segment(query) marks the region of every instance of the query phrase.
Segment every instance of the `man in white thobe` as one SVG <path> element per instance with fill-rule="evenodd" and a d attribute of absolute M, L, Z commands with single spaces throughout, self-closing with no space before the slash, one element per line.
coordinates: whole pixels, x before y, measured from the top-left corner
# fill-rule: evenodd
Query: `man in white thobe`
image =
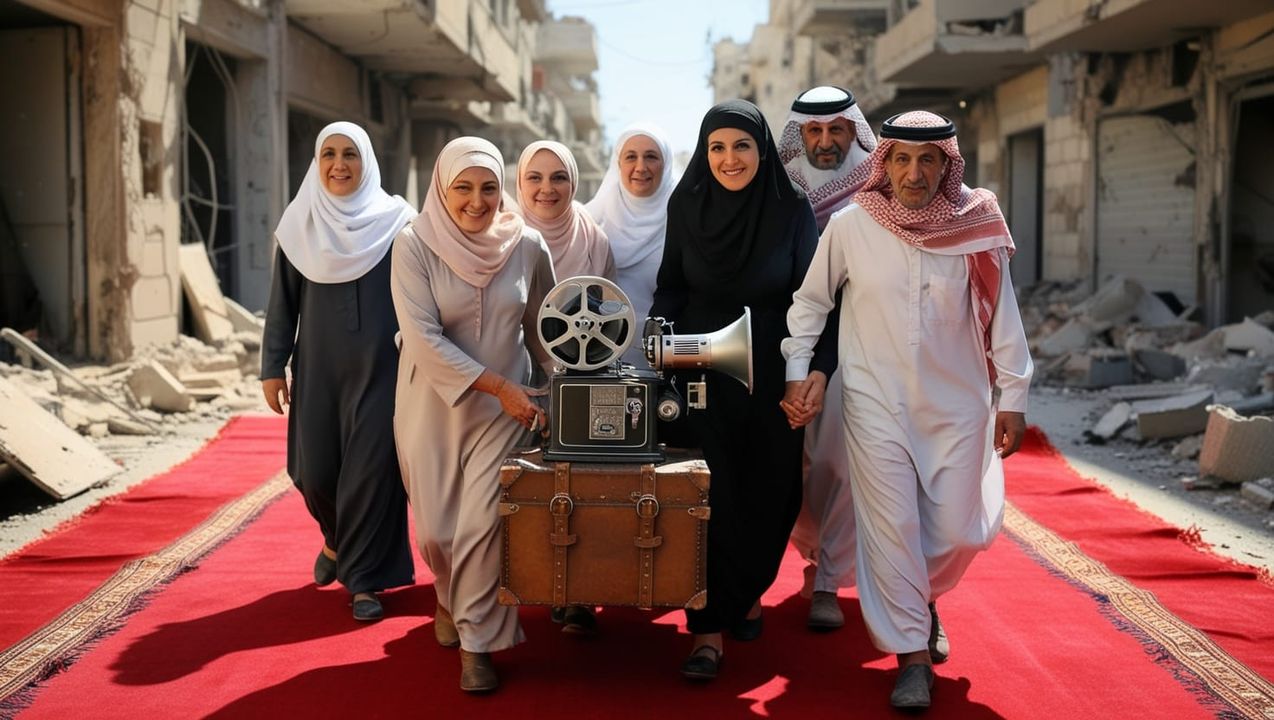
<path fill-rule="evenodd" d="M 792 532 L 791 542 L 807 561 L 802 595 L 811 599 L 806 625 L 813 631 L 831 631 L 844 625 L 844 616 L 837 599 L 837 590 L 854 585 L 855 528 L 847 456 L 842 429 L 840 391 L 819 395 L 817 385 L 810 388 L 825 405 L 810 422 L 804 438 L 804 489 L 801 513 Z M 778 149 L 790 179 L 805 190 L 814 210 L 818 227 L 821 233 L 833 213 L 847 206 L 866 179 L 865 161 L 878 142 L 850 90 L 833 86 L 819 86 L 802 93 L 793 103 Z M 839 370 L 830 379 L 817 378 L 831 388 L 839 388 Z"/>
<path fill-rule="evenodd" d="M 893 117 L 882 127 L 881 142 L 869 159 L 869 176 L 853 203 L 831 219 L 787 318 L 791 337 L 783 342 L 790 390 L 783 403 L 790 416 L 799 410 L 810 356 L 839 290 L 845 292 L 839 331 L 844 420 L 858 533 L 856 576 L 862 612 L 871 638 L 880 650 L 897 654 L 900 670 L 890 703 L 903 710 L 929 707 L 934 663 L 949 652 L 939 631 L 934 600 L 954 587 L 976 554 L 988 547 L 1000 528 L 1004 503 L 1002 459 L 1017 450 L 1024 432 L 1028 389 L 1033 367 L 1007 269 L 1014 246 L 993 193 L 962 186 L 963 166 L 951 121 L 929 112 L 910 112 Z"/>

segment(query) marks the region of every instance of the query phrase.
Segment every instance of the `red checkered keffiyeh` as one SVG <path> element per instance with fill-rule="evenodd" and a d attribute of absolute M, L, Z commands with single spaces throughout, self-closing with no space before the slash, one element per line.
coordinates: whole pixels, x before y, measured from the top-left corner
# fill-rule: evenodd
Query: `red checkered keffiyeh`
<path fill-rule="evenodd" d="M 967 261 L 975 322 L 988 356 L 988 367 L 993 383 L 996 372 L 989 358 L 991 348 L 990 328 L 998 302 L 1002 276 L 1014 251 L 1014 244 L 995 195 L 986 189 L 972 189 L 962 184 L 964 165 L 955 136 L 931 142 L 947 154 L 948 162 L 940 190 L 926 207 L 916 210 L 906 208 L 894 198 L 886 169 L 886 159 L 896 143 L 913 141 L 882 137 L 889 131 L 883 130 L 880 142 L 863 166 L 868 168 L 868 177 L 854 199 L 875 221 L 904 241 L 932 253 L 943 255 L 964 255 Z M 885 123 L 895 129 L 944 127 L 951 123 L 946 118 L 924 111 L 913 111 L 892 118 Z"/>

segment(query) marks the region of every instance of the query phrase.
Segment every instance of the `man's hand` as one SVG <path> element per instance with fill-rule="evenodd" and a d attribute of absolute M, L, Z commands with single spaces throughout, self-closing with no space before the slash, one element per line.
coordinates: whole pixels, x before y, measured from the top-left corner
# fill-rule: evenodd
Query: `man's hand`
<path fill-rule="evenodd" d="M 1024 412 L 998 411 L 996 417 L 994 431 L 994 442 L 997 453 L 1003 458 L 1009 457 L 1019 449 L 1025 433 L 1026 425 Z"/>
<path fill-rule="evenodd" d="M 278 414 L 284 414 L 284 406 L 290 405 L 290 395 L 286 380 L 282 378 L 269 378 L 262 380 L 262 389 L 267 404 L 271 410 Z"/>
<path fill-rule="evenodd" d="M 780 405 L 787 417 L 790 426 L 794 429 L 808 425 L 822 409 L 824 395 L 827 388 L 827 377 L 822 371 L 812 371 L 804 381 L 791 381 L 786 384 L 785 396 Z"/>

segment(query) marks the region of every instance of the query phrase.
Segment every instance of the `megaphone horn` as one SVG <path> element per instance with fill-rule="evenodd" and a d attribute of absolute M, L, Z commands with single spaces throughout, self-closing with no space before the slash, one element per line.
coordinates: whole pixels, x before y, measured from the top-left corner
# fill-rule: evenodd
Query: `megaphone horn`
<path fill-rule="evenodd" d="M 712 369 L 735 378 L 745 385 L 750 393 L 753 389 L 753 369 L 751 347 L 750 308 L 745 307 L 743 315 L 730 325 L 711 333 L 699 334 L 651 336 L 653 347 L 648 346 L 648 359 L 653 367 L 660 369 Z"/>

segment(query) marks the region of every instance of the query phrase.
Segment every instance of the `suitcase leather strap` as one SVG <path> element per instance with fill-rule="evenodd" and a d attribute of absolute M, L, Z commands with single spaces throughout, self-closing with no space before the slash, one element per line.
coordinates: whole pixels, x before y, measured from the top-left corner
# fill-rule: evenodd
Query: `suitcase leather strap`
<path fill-rule="evenodd" d="M 655 493 L 656 487 L 656 473 L 654 464 L 643 464 L 641 468 L 640 493 L 636 501 L 635 509 L 638 517 L 638 536 L 634 538 L 634 544 L 639 550 L 639 579 L 638 605 L 647 609 L 653 605 L 653 550 L 662 544 L 662 537 L 655 534 L 655 522 L 660 509 Z"/>
<path fill-rule="evenodd" d="M 570 533 L 570 516 L 573 511 L 573 502 L 570 495 L 570 462 L 558 462 L 555 467 L 554 486 L 555 493 L 549 504 L 549 508 L 552 519 L 553 529 L 549 539 L 554 548 L 553 589 L 553 604 L 557 607 L 567 606 L 566 587 L 568 548 L 576 542 L 578 536 Z"/>

